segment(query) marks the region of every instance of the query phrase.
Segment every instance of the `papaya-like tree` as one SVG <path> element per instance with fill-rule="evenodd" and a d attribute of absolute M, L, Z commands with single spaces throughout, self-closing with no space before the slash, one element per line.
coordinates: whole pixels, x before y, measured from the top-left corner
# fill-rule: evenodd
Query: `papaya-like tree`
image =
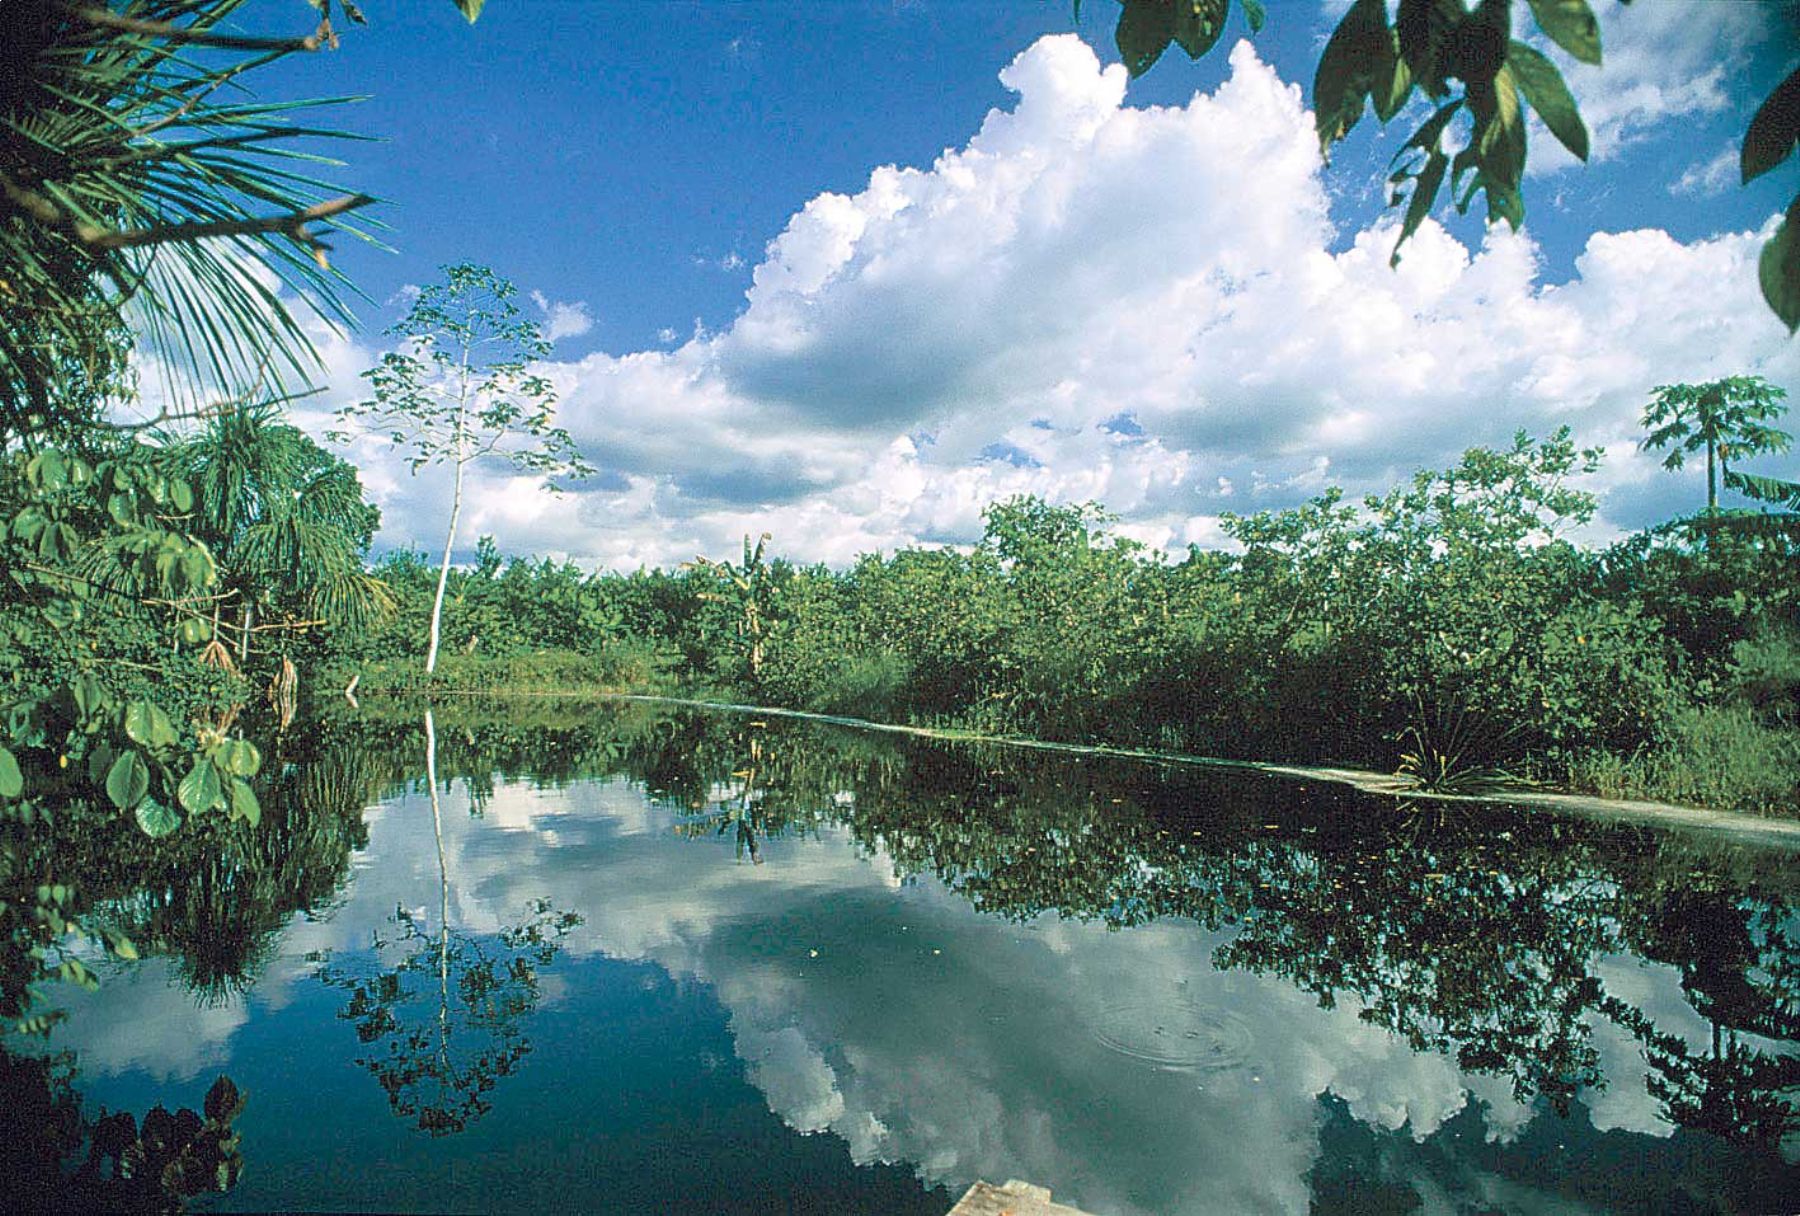
<path fill-rule="evenodd" d="M 1650 432 L 1642 442 L 1644 450 L 1667 450 L 1663 466 L 1671 471 L 1683 468 L 1688 455 L 1704 451 L 1707 465 L 1707 513 L 1717 512 L 1720 473 L 1728 487 L 1763 501 L 1790 501 L 1800 496 L 1800 485 L 1773 478 L 1745 474 L 1730 467 L 1732 459 L 1785 452 L 1792 446 L 1792 435 L 1772 424 L 1786 412 L 1786 391 L 1757 376 L 1733 376 L 1702 384 L 1659 385 L 1643 414 L 1642 425 Z"/>
<path fill-rule="evenodd" d="M 557 397 L 550 381 L 532 367 L 551 351 L 536 324 L 515 305 L 516 286 L 487 267 L 466 263 L 445 266 L 445 281 L 420 290 L 406 316 L 386 331 L 401 343 L 364 374 L 372 386 L 373 397 L 339 410 L 338 419 L 347 426 L 332 437 L 347 443 L 358 430 L 406 451 L 414 474 L 428 467 L 446 465 L 451 472 L 450 506 L 430 620 L 425 672 L 434 672 L 439 649 L 443 603 L 465 496 L 466 473 L 478 461 L 544 477 L 550 490 L 557 489 L 554 478 L 591 473 L 567 431 L 553 423 Z"/>

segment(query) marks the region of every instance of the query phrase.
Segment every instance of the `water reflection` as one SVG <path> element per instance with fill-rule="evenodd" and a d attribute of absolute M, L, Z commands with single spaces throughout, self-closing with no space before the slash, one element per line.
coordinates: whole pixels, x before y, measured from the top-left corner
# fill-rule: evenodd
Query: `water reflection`
<path fill-rule="evenodd" d="M 260 1035 L 303 1034 L 312 1049 L 356 1053 L 333 1098 L 356 1106 L 352 1082 L 375 1095 L 394 1133 L 357 1125 L 387 1155 L 410 1153 L 382 1135 L 469 1129 L 492 1153 L 523 1152 L 545 1115 L 568 1123 L 607 1189 L 584 1196 L 586 1206 L 621 1205 L 629 1182 L 617 1123 L 583 1124 L 582 1105 L 629 1091 L 604 1044 L 643 1008 L 668 1006 L 660 975 L 715 1002 L 734 1062 L 694 1047 L 689 1172 L 705 1177 L 735 1142 L 704 1114 L 736 1074 L 800 1137 L 768 1146 L 713 1206 L 780 1193 L 779 1160 L 836 1144 L 848 1208 L 890 1210 L 854 1187 L 895 1184 L 881 1162 L 953 1190 L 975 1177 L 1029 1177 L 1093 1211 L 1374 1210 L 1386 1199 L 1502 1210 L 1774 1206 L 1795 1188 L 1797 1005 L 1793 856 L 1750 841 L 1482 810 L 1395 809 L 1327 789 L 1139 764 L 917 743 L 738 717 L 705 717 L 640 707 L 541 708 L 535 721 L 464 710 L 425 720 L 361 716 L 314 740 L 376 806 L 350 830 L 316 831 L 299 802 L 287 833 L 312 862 L 233 860 L 244 892 L 264 873 L 337 874 L 335 894 L 271 897 L 235 938 L 266 943 L 241 958 L 217 1061 L 238 1067 Z M 101 1004 L 146 995 L 112 979 L 64 1028 L 91 1068 L 108 1050 Z M 157 939 L 195 982 L 194 943 L 218 923 L 205 900 L 168 901 L 146 906 L 194 909 L 191 937 L 167 930 Z M 273 1135 L 252 1154 L 289 1187 L 325 1186 Z M 310 1099 L 268 1083 L 272 1117 L 291 1125 Z M 397 1191 L 325 1191 L 348 1206 L 379 1206 Z M 415 1154 L 417 1180 L 449 1167 Z M 949 1206 L 915 1187 L 914 1204 Z"/>

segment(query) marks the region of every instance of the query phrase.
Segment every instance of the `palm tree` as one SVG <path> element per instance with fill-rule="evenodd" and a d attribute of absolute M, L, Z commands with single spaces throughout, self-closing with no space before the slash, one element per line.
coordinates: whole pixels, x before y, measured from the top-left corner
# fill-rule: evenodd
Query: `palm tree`
<path fill-rule="evenodd" d="M 365 500 L 355 468 L 319 446 L 301 430 L 282 421 L 278 402 L 222 406 L 194 438 L 168 445 L 165 458 L 193 488 L 196 500 L 190 530 L 207 544 L 221 565 L 221 590 L 238 600 L 239 658 L 246 658 L 257 613 L 285 613 L 295 628 L 317 623 L 355 626 L 387 614 L 393 601 L 385 584 L 364 571 L 362 562 L 379 522 L 379 511 Z"/>
<path fill-rule="evenodd" d="M 319 365 L 277 282 L 329 320 L 348 321 L 318 228 L 352 231 L 343 216 L 373 199 L 343 193 L 299 170 L 321 142 L 342 134 L 289 120 L 295 110 L 315 103 L 255 100 L 241 90 L 247 75 L 286 57 L 336 44 L 327 5 L 305 37 L 249 37 L 231 28 L 248 0 L 133 0 L 126 4 L 8 0 L 0 40 L 7 45 L 7 70 L 0 74 L 0 441 L 95 420 L 93 403 L 70 398 L 62 384 L 74 366 L 84 380 L 118 387 L 121 330 L 136 329 L 168 372 L 170 394 L 187 407 L 220 392 L 235 393 L 262 376 L 307 375 Z"/>
<path fill-rule="evenodd" d="M 1671 471 L 1683 468 L 1687 454 L 1705 451 L 1707 463 L 1707 513 L 1716 513 L 1720 472 L 1728 487 L 1762 501 L 1791 502 L 1800 492 L 1800 484 L 1742 473 L 1729 467 L 1733 459 L 1788 451 L 1793 436 L 1771 424 L 1785 413 L 1785 390 L 1757 376 L 1734 376 L 1703 384 L 1659 385 L 1645 409 L 1641 424 L 1650 432 L 1640 445 L 1645 450 L 1669 449 L 1663 466 Z"/>

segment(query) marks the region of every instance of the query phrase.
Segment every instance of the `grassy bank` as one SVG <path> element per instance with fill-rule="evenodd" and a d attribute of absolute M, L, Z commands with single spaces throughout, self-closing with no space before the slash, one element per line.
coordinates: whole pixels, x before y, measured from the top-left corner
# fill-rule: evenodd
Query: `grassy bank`
<path fill-rule="evenodd" d="M 1746 707 L 1688 708 L 1677 712 L 1655 741 L 1625 755 L 1605 752 L 1588 753 L 1570 761 L 1557 782 L 1572 790 L 1611 799 L 1639 800 L 1788 817 L 1800 817 L 1800 736 L 1790 728 L 1765 725 Z"/>
<path fill-rule="evenodd" d="M 576 693 L 674 691 L 674 685 L 658 666 L 641 661 L 642 655 L 622 649 L 598 656 L 559 649 L 497 656 L 469 655 L 442 655 L 435 672 L 426 676 L 421 659 L 413 657 L 356 663 L 340 660 L 327 666 L 318 685 L 334 695 L 356 678 L 356 696 L 411 696 L 435 693 L 569 694 Z"/>

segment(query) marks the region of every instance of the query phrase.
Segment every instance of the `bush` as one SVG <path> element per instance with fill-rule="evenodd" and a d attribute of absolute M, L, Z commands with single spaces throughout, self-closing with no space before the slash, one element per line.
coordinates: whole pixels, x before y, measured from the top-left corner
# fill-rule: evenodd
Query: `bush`
<path fill-rule="evenodd" d="M 878 721 L 894 721 L 905 717 L 905 693 L 911 674 L 909 665 L 903 657 L 889 649 L 850 655 L 832 671 L 810 697 L 810 708 L 819 712 L 852 716 Z"/>

